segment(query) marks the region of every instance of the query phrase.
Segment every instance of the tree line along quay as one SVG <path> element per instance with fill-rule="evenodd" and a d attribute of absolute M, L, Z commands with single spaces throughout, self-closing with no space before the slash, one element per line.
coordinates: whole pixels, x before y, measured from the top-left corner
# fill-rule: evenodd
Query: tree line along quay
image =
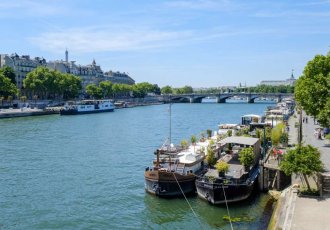
<path fill-rule="evenodd" d="M 260 85 L 253 87 L 238 87 L 233 89 L 224 87 L 212 88 L 200 90 L 195 90 L 190 86 L 187 85 L 179 88 L 172 87 L 168 85 L 161 88 L 156 84 L 153 84 L 146 82 L 137 83 L 133 85 L 113 83 L 110 81 L 101 81 L 98 85 L 93 83 L 86 85 L 86 88 L 82 88 L 82 82 L 80 78 L 74 75 L 67 73 L 63 73 L 43 67 L 39 67 L 28 73 L 26 77 L 23 81 L 23 87 L 20 89 L 16 87 L 15 73 L 11 67 L 5 66 L 0 69 L 0 97 L 1 101 L 11 101 L 15 98 L 24 101 L 28 99 L 32 100 L 39 99 L 50 99 L 67 100 L 81 98 L 92 98 L 96 99 L 109 98 L 143 98 L 149 93 L 157 95 L 164 94 L 175 94 L 173 95 L 196 93 L 210 93 L 233 92 L 245 92 L 268 93 L 292 93 L 295 87 L 282 85 L 278 86 Z"/>

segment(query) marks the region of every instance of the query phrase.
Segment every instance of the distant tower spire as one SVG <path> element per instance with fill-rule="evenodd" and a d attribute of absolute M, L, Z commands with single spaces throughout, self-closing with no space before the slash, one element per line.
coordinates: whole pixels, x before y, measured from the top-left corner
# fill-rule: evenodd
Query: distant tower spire
<path fill-rule="evenodd" d="M 294 69 L 292 69 L 291 79 L 294 79 L 294 74 L 293 76 Z"/>
<path fill-rule="evenodd" d="M 65 55 L 65 61 L 68 62 L 68 50 L 66 48 Z"/>
<path fill-rule="evenodd" d="M 96 65 L 95 59 L 93 59 L 92 65 Z"/>

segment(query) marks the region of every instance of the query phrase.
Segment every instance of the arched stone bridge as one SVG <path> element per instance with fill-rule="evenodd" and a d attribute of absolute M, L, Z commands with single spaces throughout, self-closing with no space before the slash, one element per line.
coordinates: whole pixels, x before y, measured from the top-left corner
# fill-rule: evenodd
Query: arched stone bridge
<path fill-rule="evenodd" d="M 255 99 L 260 98 L 274 98 L 277 102 L 281 102 L 282 98 L 289 97 L 293 97 L 293 94 L 287 93 L 223 93 L 211 94 L 213 93 L 207 94 L 197 94 L 193 93 L 193 94 L 168 95 L 163 95 L 157 96 L 160 102 L 161 101 L 167 103 L 171 101 L 171 102 L 184 103 L 201 103 L 203 98 L 211 97 L 209 98 L 215 98 L 217 103 L 226 103 L 226 99 L 228 99 L 234 97 L 246 98 L 247 103 L 254 103 Z"/>

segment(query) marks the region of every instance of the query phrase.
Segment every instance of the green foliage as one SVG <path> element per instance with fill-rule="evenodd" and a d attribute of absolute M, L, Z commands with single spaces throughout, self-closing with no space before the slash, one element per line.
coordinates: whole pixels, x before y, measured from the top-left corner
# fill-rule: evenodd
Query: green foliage
<path fill-rule="evenodd" d="M 267 144 L 271 139 L 271 133 L 272 129 L 270 127 L 266 127 L 265 132 L 265 138 Z M 261 145 L 264 145 L 264 132 L 265 131 L 261 130 L 261 134 L 260 138 L 261 142 Z"/>
<path fill-rule="evenodd" d="M 252 147 L 246 147 L 248 148 L 244 148 L 240 151 L 239 156 L 239 160 L 241 163 L 243 165 L 247 167 L 251 166 L 254 162 L 255 158 L 254 152 Z"/>
<path fill-rule="evenodd" d="M 174 89 L 174 93 L 177 94 L 189 94 L 193 93 L 193 88 L 190 86 L 185 86 L 181 88 L 178 88 Z"/>
<path fill-rule="evenodd" d="M 298 196 L 320 196 L 319 190 L 315 189 L 309 189 L 305 187 L 301 187 L 299 190 Z"/>
<path fill-rule="evenodd" d="M 21 96 L 20 99 L 22 102 L 26 102 L 27 98 L 26 96 Z"/>
<path fill-rule="evenodd" d="M 285 154 L 284 155 L 280 165 L 280 167 L 284 172 L 285 174 L 290 175 L 294 172 L 296 174 L 301 173 L 305 175 L 310 175 L 316 172 L 320 172 L 323 170 L 323 166 L 321 161 L 320 158 L 320 153 L 317 148 L 315 148 L 310 145 L 305 146 L 299 145 L 294 149 L 291 149 Z"/>
<path fill-rule="evenodd" d="M 206 160 L 209 166 L 212 166 L 216 163 L 217 159 L 215 157 L 215 153 L 211 145 L 210 144 L 207 148 L 207 153 Z"/>
<path fill-rule="evenodd" d="M 330 53 L 326 56 L 322 55 L 316 55 L 313 60 L 309 61 L 305 67 L 303 74 L 296 82 L 295 93 L 295 98 L 298 104 L 305 110 L 307 114 L 315 116 L 319 121 L 319 123 L 325 127 L 330 127 L 330 62 Z"/>
<path fill-rule="evenodd" d="M 229 168 L 229 164 L 228 163 L 223 161 L 220 161 L 215 164 L 215 168 L 216 168 L 218 172 L 224 173 L 228 172 Z"/>
<path fill-rule="evenodd" d="M 212 130 L 208 129 L 206 131 L 208 138 L 211 138 L 212 134 Z"/>
<path fill-rule="evenodd" d="M 102 89 L 101 87 L 97 86 L 94 84 L 89 84 L 86 86 L 86 90 L 87 94 L 88 94 L 93 97 L 93 98 L 98 99 L 102 98 L 103 94 Z"/>
<path fill-rule="evenodd" d="M 283 132 L 280 137 L 280 143 L 283 144 L 287 144 L 289 139 L 288 133 L 284 132 Z"/>
<path fill-rule="evenodd" d="M 197 141 L 197 139 L 195 135 L 192 135 L 190 139 L 191 143 L 194 145 Z"/>
<path fill-rule="evenodd" d="M 2 75 L 5 76 L 5 77 L 10 79 L 11 83 L 14 83 L 12 84 L 16 85 L 16 81 L 15 77 L 16 77 L 14 70 L 11 67 L 7 66 L 2 67 L 4 68 L 0 68 L 0 74 L 4 74 Z"/>
<path fill-rule="evenodd" d="M 181 139 L 181 147 L 183 148 L 187 148 L 188 147 L 188 143 L 187 140 L 183 139 L 182 141 Z"/>
<path fill-rule="evenodd" d="M 254 220 L 254 218 L 247 216 L 235 217 L 231 217 L 227 215 L 224 215 L 223 218 L 223 220 L 235 223 L 236 222 L 250 222 Z"/>
<path fill-rule="evenodd" d="M 325 137 L 325 139 L 330 140 L 330 134 L 327 134 Z"/>
<path fill-rule="evenodd" d="M 42 98 L 47 98 L 51 97 L 55 98 L 58 97 L 66 99 L 71 99 L 77 97 L 82 87 L 81 84 L 81 79 L 71 74 L 65 74 L 55 71 L 49 69 L 45 67 L 37 67 L 37 68 L 27 74 L 27 75 L 23 82 L 24 88 L 29 91 L 33 94 L 40 96 Z"/>
<path fill-rule="evenodd" d="M 136 98 L 143 98 L 149 93 L 154 93 L 156 89 L 155 86 L 147 82 L 143 82 L 141 83 L 140 83 L 133 85 L 133 96 Z"/>
<path fill-rule="evenodd" d="M 0 73 L 0 96 L 4 96 L 7 97 L 10 95 L 14 95 L 18 93 L 18 89 L 17 89 L 15 84 L 11 82 L 11 80 L 9 78 L 5 77 L 3 73 L 1 71 Z"/>
<path fill-rule="evenodd" d="M 227 132 L 228 137 L 232 136 L 232 130 L 230 128 Z"/>
<path fill-rule="evenodd" d="M 262 130 L 260 129 L 256 129 L 256 137 L 260 139 L 262 134 Z"/>
<path fill-rule="evenodd" d="M 282 134 L 281 130 L 275 127 L 275 128 L 272 129 L 271 133 L 271 137 L 272 145 L 274 146 L 278 146 L 280 141 L 281 134 Z"/>
<path fill-rule="evenodd" d="M 173 90 L 171 86 L 168 85 L 161 88 L 161 94 L 173 94 Z"/>
<path fill-rule="evenodd" d="M 103 98 L 110 98 L 113 94 L 113 83 L 109 81 L 103 81 L 99 83 L 99 87 L 101 88 L 102 92 Z"/>

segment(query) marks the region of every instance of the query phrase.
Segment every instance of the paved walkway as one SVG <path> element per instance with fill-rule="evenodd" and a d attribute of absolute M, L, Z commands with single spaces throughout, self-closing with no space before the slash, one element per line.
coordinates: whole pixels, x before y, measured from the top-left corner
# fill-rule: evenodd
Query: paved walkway
<path fill-rule="evenodd" d="M 287 194 L 290 198 L 285 199 L 282 209 L 284 219 L 280 225 L 283 229 L 290 230 L 288 229 L 297 230 L 325 230 L 330 229 L 330 198 L 312 198 L 298 197 L 295 189 L 291 189 Z M 319 149 L 321 153 L 321 158 L 324 164 L 326 171 L 330 173 L 330 148 L 325 146 L 325 140 L 318 140 L 314 135 L 314 130 L 320 126 L 315 125 L 312 118 L 308 116 L 308 123 L 303 123 L 303 144 L 309 144 Z M 298 121 L 298 116 L 295 118 L 291 117 L 289 121 L 290 132 L 289 133 L 289 144 L 297 144 L 297 128 L 294 127 L 295 122 Z M 301 184 L 300 178 L 295 178 L 293 183 L 297 182 Z M 302 114 L 305 118 L 306 114 Z"/>

